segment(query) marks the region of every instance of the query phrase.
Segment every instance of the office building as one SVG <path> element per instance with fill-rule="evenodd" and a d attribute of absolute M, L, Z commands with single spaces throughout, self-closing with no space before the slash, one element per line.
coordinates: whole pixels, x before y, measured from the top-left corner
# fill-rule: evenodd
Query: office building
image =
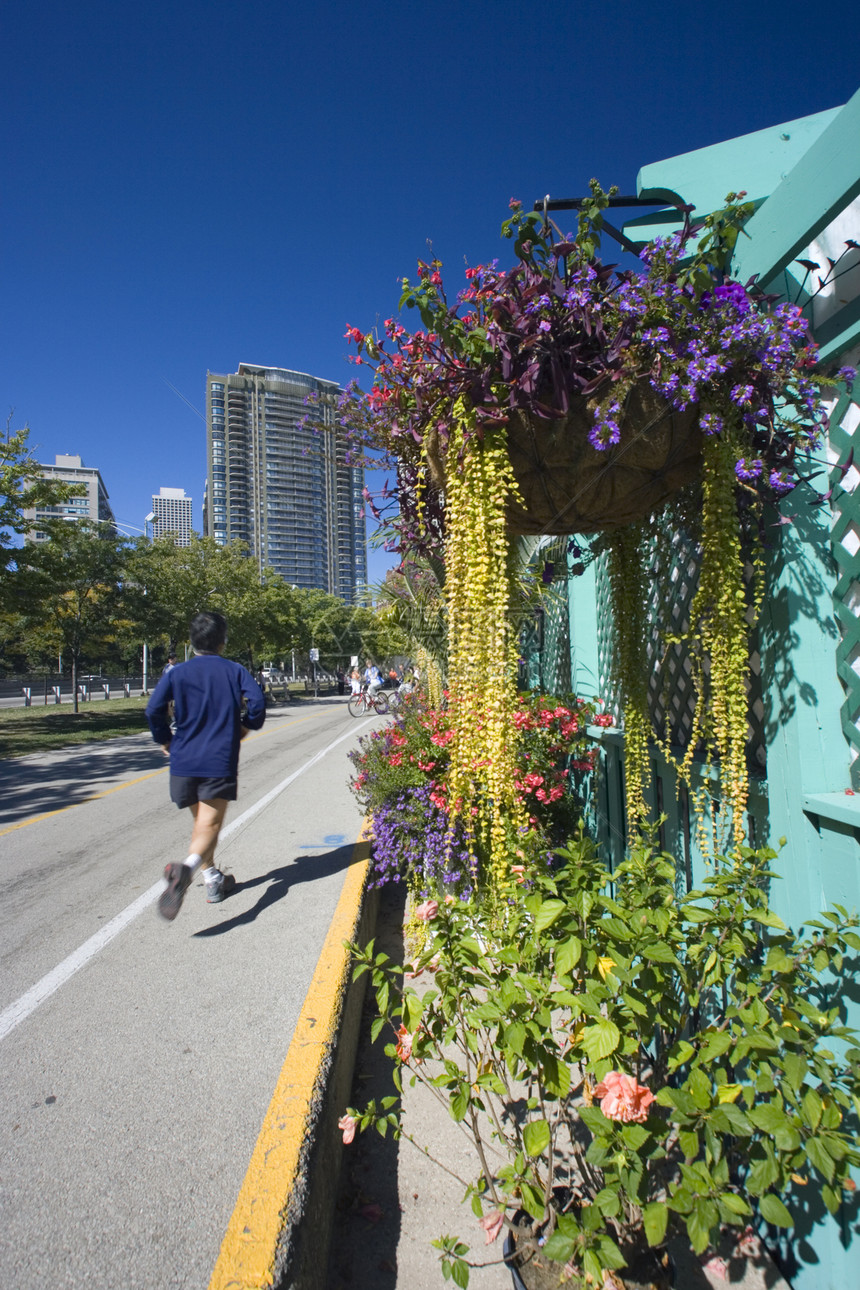
<path fill-rule="evenodd" d="M 22 512 L 25 518 L 32 521 L 33 527 L 29 534 L 30 540 L 45 541 L 49 535 L 38 526 L 42 520 L 61 518 L 73 521 L 85 519 L 104 522 L 108 525 L 115 525 L 115 518 L 110 503 L 108 493 L 98 469 L 84 466 L 80 456 L 56 454 L 54 464 L 40 464 L 40 470 L 45 478 L 78 485 L 85 484 L 87 492 L 83 495 L 72 497 L 55 506 L 41 506 Z"/>
<path fill-rule="evenodd" d="M 322 589 L 354 603 L 366 585 L 367 565 L 362 468 L 348 465 L 346 443 L 334 432 L 321 438 L 299 426 L 307 410 L 305 400 L 311 392 L 322 395 L 319 415 L 329 421 L 340 390 L 337 384 L 290 370 L 240 363 L 236 374 L 207 375 L 207 481 L 204 502 L 204 532 L 222 545 L 234 540 L 244 541 L 261 570 L 268 566 L 298 587 Z"/>
<path fill-rule="evenodd" d="M 184 547 L 190 545 L 192 515 L 192 498 L 186 495 L 184 489 L 161 487 L 158 495 L 152 495 L 152 540 L 169 534 L 174 536 L 174 545 Z"/>

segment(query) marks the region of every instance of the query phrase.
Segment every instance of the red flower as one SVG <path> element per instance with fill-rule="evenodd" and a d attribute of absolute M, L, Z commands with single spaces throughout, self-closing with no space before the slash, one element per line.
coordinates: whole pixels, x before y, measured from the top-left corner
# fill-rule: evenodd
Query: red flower
<path fill-rule="evenodd" d="M 413 1037 L 404 1025 L 401 1025 L 397 1033 L 398 1042 L 396 1048 L 396 1055 L 401 1062 L 407 1062 L 410 1060 L 412 1051 Z"/>

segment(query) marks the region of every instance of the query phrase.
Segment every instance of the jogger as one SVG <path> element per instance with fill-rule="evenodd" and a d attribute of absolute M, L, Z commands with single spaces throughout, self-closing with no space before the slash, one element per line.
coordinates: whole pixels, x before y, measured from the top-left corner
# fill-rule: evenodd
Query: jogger
<path fill-rule="evenodd" d="M 214 854 L 228 804 L 236 798 L 240 740 L 251 730 L 260 729 L 265 719 L 265 699 L 258 685 L 244 666 L 221 657 L 227 638 L 227 625 L 223 615 L 208 611 L 198 614 L 191 622 L 190 637 L 195 657 L 163 674 L 145 710 L 153 737 L 170 758 L 170 797 L 181 808 L 189 807 L 194 819 L 188 857 L 182 862 L 169 862 L 164 870 L 168 885 L 159 900 L 159 912 L 168 920 L 175 919 L 196 870 L 202 867 L 208 902 L 217 904 L 235 887 L 235 879 L 214 867 Z M 170 709 L 172 703 L 174 728 L 171 732 Z"/>

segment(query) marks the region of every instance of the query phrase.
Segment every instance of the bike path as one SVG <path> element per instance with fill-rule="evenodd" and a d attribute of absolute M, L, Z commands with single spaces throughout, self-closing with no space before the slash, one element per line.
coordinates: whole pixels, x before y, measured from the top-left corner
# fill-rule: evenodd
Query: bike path
<path fill-rule="evenodd" d="M 209 906 L 195 883 L 175 924 L 164 924 L 150 906 L 0 1040 L 4 1073 L 0 1127 L 0 1193 L 4 1215 L 0 1283 L 24 1290 L 43 1286 L 206 1287 L 211 1275 L 354 855 L 361 817 L 347 787 L 351 767 L 345 754 L 362 727 L 338 707 L 301 708 L 310 721 L 266 725 L 257 744 L 243 747 L 238 814 L 342 736 L 346 739 L 308 767 L 224 843 L 218 857 L 239 879 L 238 892 L 222 905 Z M 0 873 L 12 876 L 15 898 L 0 911 L 3 977 L 1 1008 L 7 1009 L 51 969 L 149 890 L 165 860 L 183 852 L 188 830 L 185 816 L 167 804 L 166 775 L 156 773 L 118 791 L 5 833 Z"/>

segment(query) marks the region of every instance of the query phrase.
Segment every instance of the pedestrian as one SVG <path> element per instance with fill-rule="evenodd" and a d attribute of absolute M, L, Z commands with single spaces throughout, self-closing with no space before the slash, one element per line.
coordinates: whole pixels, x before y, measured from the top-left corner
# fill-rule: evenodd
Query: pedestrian
<path fill-rule="evenodd" d="M 175 667 L 177 663 L 177 656 L 174 650 L 170 650 L 167 656 L 167 662 L 163 670 L 162 675 L 165 675 L 171 671 L 173 667 Z"/>
<path fill-rule="evenodd" d="M 346 675 L 342 667 L 338 666 L 336 672 L 336 676 L 338 692 L 339 696 L 343 696 L 345 692 Z"/>
<path fill-rule="evenodd" d="M 194 657 L 163 674 L 145 710 L 153 737 L 170 759 L 170 799 L 180 808 L 189 808 L 194 818 L 189 853 L 184 862 L 168 862 L 164 872 L 168 885 L 158 900 L 159 913 L 168 920 L 175 919 L 196 870 L 202 867 L 208 903 L 220 903 L 235 886 L 235 879 L 214 866 L 214 854 L 229 801 L 236 800 L 240 740 L 251 730 L 259 729 L 265 721 L 265 698 L 251 674 L 239 663 L 222 658 L 227 638 L 227 622 L 221 614 L 204 610 L 191 621 L 190 636 Z M 176 730 L 171 731 L 168 709 L 172 703 Z"/>

